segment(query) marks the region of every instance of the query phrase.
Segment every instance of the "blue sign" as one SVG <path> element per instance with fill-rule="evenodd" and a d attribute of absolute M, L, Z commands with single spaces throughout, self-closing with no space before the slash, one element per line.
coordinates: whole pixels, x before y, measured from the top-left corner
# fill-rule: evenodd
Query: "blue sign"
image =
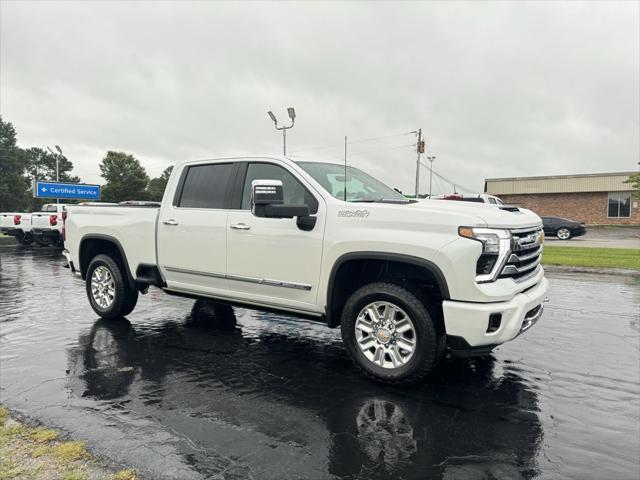
<path fill-rule="evenodd" d="M 34 197 L 39 198 L 79 199 L 84 200 L 99 200 L 101 195 L 100 189 L 100 185 L 95 185 L 68 183 L 47 182 L 37 181 L 34 190 Z"/>

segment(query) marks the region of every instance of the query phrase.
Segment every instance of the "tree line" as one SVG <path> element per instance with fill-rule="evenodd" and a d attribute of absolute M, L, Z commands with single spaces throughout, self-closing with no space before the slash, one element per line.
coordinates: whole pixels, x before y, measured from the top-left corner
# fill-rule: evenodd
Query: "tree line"
<path fill-rule="evenodd" d="M 33 199 L 33 185 L 35 181 L 56 181 L 56 159 L 58 162 L 59 182 L 81 183 L 81 178 L 72 174 L 74 164 L 63 154 L 54 153 L 45 148 L 37 147 L 22 148 L 17 145 L 17 134 L 13 125 L 0 117 L 0 212 L 29 211 L 38 211 L 45 203 L 51 203 L 52 199 Z M 105 202 L 118 202 L 128 200 L 140 200 L 161 201 L 172 167 L 166 168 L 159 177 L 150 178 L 139 160 L 132 155 L 124 152 L 108 151 L 99 166 L 101 175 L 105 182 L 102 186 L 101 200 Z M 66 199 L 64 203 L 73 203 Z"/>

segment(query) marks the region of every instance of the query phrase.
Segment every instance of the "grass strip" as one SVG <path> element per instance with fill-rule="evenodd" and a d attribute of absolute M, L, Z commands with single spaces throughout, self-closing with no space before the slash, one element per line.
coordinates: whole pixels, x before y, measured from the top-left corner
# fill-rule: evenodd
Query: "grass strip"
<path fill-rule="evenodd" d="M 640 270 L 640 249 L 614 248 L 567 247 L 561 246 L 545 246 L 544 249 L 542 263 L 548 265 L 560 265 L 601 268 L 615 268 Z"/>
<path fill-rule="evenodd" d="M 61 440 L 59 433 L 52 429 L 30 427 L 13 419 L 8 409 L 0 404 L 0 479 L 5 480 L 15 479 L 28 480 L 49 480 L 53 478 L 64 480 L 141 480 L 135 469 L 127 469 L 114 473 L 110 471 L 87 452 L 84 442 Z"/>

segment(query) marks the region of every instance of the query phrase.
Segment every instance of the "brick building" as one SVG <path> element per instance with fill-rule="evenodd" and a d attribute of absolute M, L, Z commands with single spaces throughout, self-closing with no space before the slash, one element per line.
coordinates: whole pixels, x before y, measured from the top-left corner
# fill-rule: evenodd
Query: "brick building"
<path fill-rule="evenodd" d="M 568 218 L 594 225 L 640 225 L 640 201 L 634 197 L 630 184 L 624 183 L 633 172 L 615 173 L 504 178 L 485 179 L 485 192 L 500 197 L 505 203 L 530 209 L 542 216 L 556 216 Z"/>

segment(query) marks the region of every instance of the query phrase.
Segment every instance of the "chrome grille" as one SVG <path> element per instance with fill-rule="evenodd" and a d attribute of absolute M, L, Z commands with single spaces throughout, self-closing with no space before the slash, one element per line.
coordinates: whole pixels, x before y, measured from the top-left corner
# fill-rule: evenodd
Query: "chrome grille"
<path fill-rule="evenodd" d="M 511 252 L 508 257 L 506 262 L 501 271 L 499 278 L 511 278 L 517 281 L 524 281 L 539 272 L 543 248 L 541 243 L 543 237 L 541 228 L 537 227 L 535 228 L 511 230 L 512 237 L 511 246 Z"/>

